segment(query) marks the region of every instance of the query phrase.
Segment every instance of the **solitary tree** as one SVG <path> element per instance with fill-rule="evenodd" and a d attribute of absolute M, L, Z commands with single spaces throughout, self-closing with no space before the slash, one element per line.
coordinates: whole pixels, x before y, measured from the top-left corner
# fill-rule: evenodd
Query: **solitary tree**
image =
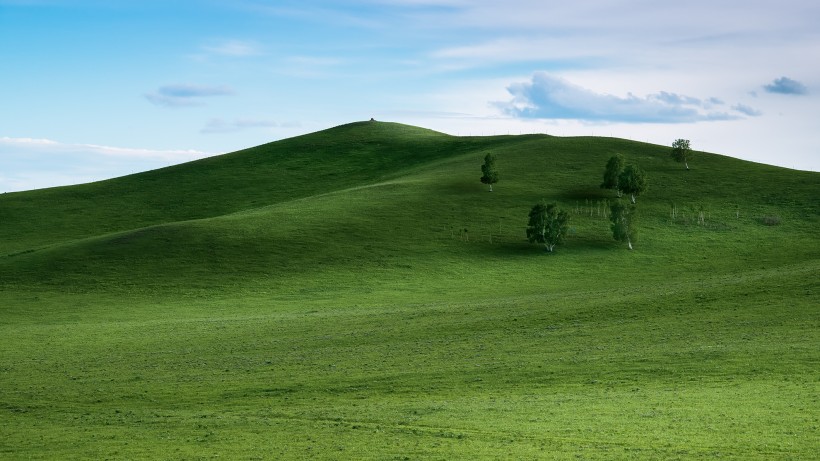
<path fill-rule="evenodd" d="M 690 147 L 690 141 L 685 139 L 677 139 L 673 142 L 672 147 L 671 156 L 676 162 L 685 164 L 687 170 L 689 170 L 688 159 L 691 158 L 692 151 Z"/>
<path fill-rule="evenodd" d="M 617 241 L 627 243 L 629 249 L 632 250 L 632 241 L 636 240 L 637 234 L 635 229 L 636 215 L 636 209 L 635 205 L 625 205 L 618 201 L 611 205 L 610 212 L 611 229 L 613 233 L 613 238 Z"/>
<path fill-rule="evenodd" d="M 526 232 L 529 243 L 542 243 L 547 251 L 553 252 L 555 246 L 563 242 L 568 230 L 569 213 L 558 208 L 556 204 L 552 204 L 546 205 L 542 203 L 533 206 L 529 214 L 529 220 Z"/>
<path fill-rule="evenodd" d="M 624 159 L 621 154 L 617 154 L 612 156 L 607 163 L 604 175 L 603 182 L 600 187 L 606 189 L 614 189 L 620 198 L 621 192 L 619 186 L 619 177 L 624 168 Z"/>
<path fill-rule="evenodd" d="M 618 181 L 618 187 L 625 193 L 630 194 L 631 202 L 636 204 L 636 197 L 646 191 L 647 187 L 647 181 L 646 176 L 642 169 L 634 165 L 629 165 L 620 173 Z"/>
<path fill-rule="evenodd" d="M 483 174 L 480 180 L 483 184 L 489 184 L 489 191 L 492 192 L 492 185 L 498 182 L 499 176 L 495 164 L 496 157 L 493 154 L 489 153 L 484 157 L 484 163 L 481 168 Z"/>

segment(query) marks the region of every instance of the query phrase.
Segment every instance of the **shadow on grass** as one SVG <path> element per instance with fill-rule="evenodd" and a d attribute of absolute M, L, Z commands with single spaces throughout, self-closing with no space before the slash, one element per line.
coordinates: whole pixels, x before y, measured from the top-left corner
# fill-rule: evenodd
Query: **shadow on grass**
<path fill-rule="evenodd" d="M 450 181 L 441 183 L 437 187 L 441 194 L 450 195 L 455 195 L 457 196 L 467 194 L 474 194 L 482 192 L 489 192 L 489 186 L 482 184 L 476 178 L 476 181 Z"/>
<path fill-rule="evenodd" d="M 591 200 L 598 200 L 609 199 L 613 200 L 617 199 L 613 191 L 597 187 L 587 186 L 588 187 L 583 187 L 568 189 L 559 196 L 561 200 L 568 201 Z"/>
<path fill-rule="evenodd" d="M 618 247 L 618 243 L 612 240 L 582 239 L 569 239 L 562 244 L 556 246 L 553 252 L 548 252 L 542 244 L 531 244 L 522 239 L 522 242 L 504 242 L 488 243 L 484 242 L 480 243 L 481 249 L 475 251 L 482 251 L 489 256 L 502 258 L 505 257 L 529 257 L 542 255 L 546 256 L 550 256 L 562 254 L 574 254 L 607 251 L 611 251 Z"/>

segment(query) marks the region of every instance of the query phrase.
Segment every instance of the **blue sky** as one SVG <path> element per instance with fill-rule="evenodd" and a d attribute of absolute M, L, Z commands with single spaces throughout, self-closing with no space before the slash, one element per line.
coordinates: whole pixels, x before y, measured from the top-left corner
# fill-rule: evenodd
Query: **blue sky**
<path fill-rule="evenodd" d="M 214 155 L 372 117 L 416 125 L 456 135 L 539 133 L 622 137 L 668 145 L 676 138 L 690 138 L 693 148 L 786 167 L 820 171 L 820 3 L 801 0 L 660 2 L 645 0 L 586 1 L 486 0 L 399 0 L 309 1 L 217 0 L 0 0 L 0 191 L 14 191 L 99 180 Z"/>

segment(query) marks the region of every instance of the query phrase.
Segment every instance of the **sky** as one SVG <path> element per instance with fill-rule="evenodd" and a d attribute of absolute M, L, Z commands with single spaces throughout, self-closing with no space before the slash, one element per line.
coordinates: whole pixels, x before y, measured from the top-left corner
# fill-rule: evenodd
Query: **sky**
<path fill-rule="evenodd" d="M 669 145 L 677 138 L 689 139 L 694 149 L 795 169 L 820 171 L 820 2 L 801 0 L 691 0 L 683 3 L 642 0 L 348 0 L 0 0 L 0 193 L 96 181 L 230 152 L 359 120 L 375 119 L 416 125 L 454 135 L 481 135 L 542 133 L 561 136 L 612 136 Z"/>

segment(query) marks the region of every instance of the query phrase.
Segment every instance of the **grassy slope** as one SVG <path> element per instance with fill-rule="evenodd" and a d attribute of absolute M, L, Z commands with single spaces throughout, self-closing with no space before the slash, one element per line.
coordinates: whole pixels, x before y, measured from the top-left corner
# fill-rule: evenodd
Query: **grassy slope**
<path fill-rule="evenodd" d="M 0 453 L 10 457 L 195 457 L 218 453 L 227 457 L 408 458 L 431 457 L 664 457 L 804 458 L 817 451 L 817 275 L 820 271 L 819 176 L 703 154 L 693 159 L 690 172 L 668 159 L 667 148 L 614 139 L 532 136 L 457 138 L 393 123 L 357 123 L 208 160 L 89 185 L 0 196 L 0 332 L 6 339 L 0 347 Z M 597 188 L 606 159 L 617 151 L 649 172 L 651 190 L 640 199 L 642 235 L 634 253 L 612 242 L 597 205 L 610 195 Z M 553 256 L 523 242 L 526 212 L 543 197 L 573 210 L 573 237 Z M 490 195 L 478 181 L 480 161 L 488 150 L 497 154 L 503 178 Z M 780 216 L 780 226 L 762 226 L 760 216 Z M 703 207 L 707 224 L 699 226 L 693 216 Z M 677 220 L 670 219 L 671 202 L 681 211 Z"/>

